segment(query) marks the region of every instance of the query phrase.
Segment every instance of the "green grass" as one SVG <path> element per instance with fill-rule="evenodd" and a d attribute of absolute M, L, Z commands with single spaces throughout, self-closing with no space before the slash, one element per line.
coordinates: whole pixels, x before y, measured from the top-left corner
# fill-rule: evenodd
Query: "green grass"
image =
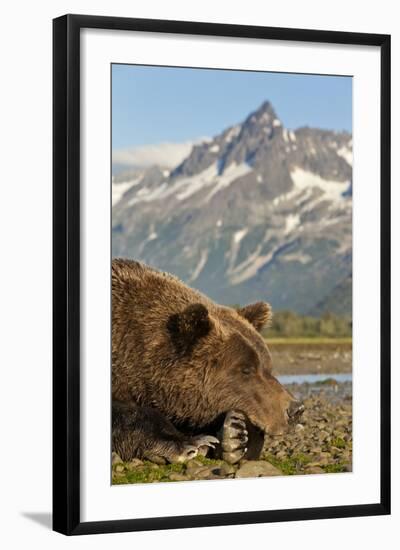
<path fill-rule="evenodd" d="M 301 473 L 306 465 L 312 460 L 310 457 L 302 453 L 297 453 L 288 458 L 280 459 L 273 455 L 269 454 L 265 456 L 265 460 L 269 462 L 274 466 L 281 470 L 283 474 L 288 475 L 293 475 Z"/>
<path fill-rule="evenodd" d="M 113 468 L 113 474 L 112 484 L 116 485 L 136 483 L 170 482 L 174 480 L 169 479 L 169 474 L 174 473 L 185 474 L 186 470 L 186 464 L 170 464 L 154 466 L 154 464 L 149 461 L 144 461 L 142 465 L 139 465 L 130 470 L 129 467 L 129 463 L 116 464 Z M 197 456 L 195 460 L 200 463 L 206 466 L 221 466 L 224 462 L 221 460 L 211 459 L 201 456 Z M 124 472 L 116 472 L 117 466 L 124 466 Z"/>
<path fill-rule="evenodd" d="M 207 466 L 220 466 L 225 463 L 224 462 L 223 460 L 213 459 L 208 458 L 201 455 L 197 455 L 195 459 L 196 461 L 201 463 Z"/>
<path fill-rule="evenodd" d="M 334 463 L 336 464 L 331 464 L 323 466 L 321 466 L 325 473 L 342 473 L 346 471 L 346 465 L 343 463 Z"/>
<path fill-rule="evenodd" d="M 313 458 L 302 453 L 298 453 L 283 459 L 279 459 L 272 455 L 266 455 L 264 458 L 274 466 L 281 470 L 284 475 L 293 475 L 305 473 L 304 470 L 305 466 L 313 460 Z M 346 464 L 341 462 L 337 463 L 319 466 L 326 473 L 341 473 L 346 471 Z"/>
<path fill-rule="evenodd" d="M 113 467 L 113 474 L 112 485 L 118 485 L 140 483 L 167 482 L 174 482 L 168 477 L 172 473 L 186 474 L 186 464 L 174 464 L 160 465 L 156 467 L 150 461 L 144 461 L 144 463 L 129 470 L 128 463 L 118 464 Z M 312 457 L 303 453 L 296 453 L 291 456 L 280 459 L 271 454 L 267 454 L 262 458 L 277 468 L 285 475 L 305 474 L 305 467 L 313 460 Z M 338 473 L 346 471 L 346 463 L 338 463 L 320 466 L 325 473 Z M 198 462 L 207 466 L 218 466 L 224 463 L 222 460 L 211 459 L 199 456 L 194 459 Z M 343 448 L 344 440 L 337 438 L 331 443 L 339 448 Z M 115 472 L 117 466 L 124 466 L 124 472 Z"/>
<path fill-rule="evenodd" d="M 185 465 L 181 464 L 170 464 L 158 466 L 155 468 L 151 462 L 145 461 L 143 465 L 137 466 L 132 470 L 127 470 L 127 464 L 123 464 L 125 468 L 124 472 L 114 475 L 113 478 L 112 483 L 116 485 L 120 484 L 141 483 L 164 482 L 168 482 L 172 481 L 167 477 L 172 473 L 184 473 L 185 469 Z M 115 468 L 113 468 L 114 472 Z"/>
<path fill-rule="evenodd" d="M 344 449 L 346 447 L 346 443 L 344 439 L 340 437 L 334 438 L 336 439 L 331 440 L 331 445 L 340 449 Z"/>

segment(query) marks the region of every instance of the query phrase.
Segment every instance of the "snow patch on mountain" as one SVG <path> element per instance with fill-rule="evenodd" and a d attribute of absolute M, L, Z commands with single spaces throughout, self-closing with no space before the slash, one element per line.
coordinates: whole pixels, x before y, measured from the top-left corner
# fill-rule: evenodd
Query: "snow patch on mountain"
<path fill-rule="evenodd" d="M 351 134 L 304 127 L 294 131 L 278 125 L 279 118 L 268 101 L 238 125 L 228 128 L 212 138 L 200 141 L 179 165 L 172 167 L 166 164 L 116 173 L 112 184 L 113 205 L 113 254 L 134 258 L 167 271 L 176 272 L 179 277 L 223 304 L 244 303 L 264 298 L 278 307 L 307 312 L 324 298 L 333 286 L 351 274 L 352 148 Z"/>
<path fill-rule="evenodd" d="M 225 141 L 228 143 L 238 136 L 239 132 L 240 133 L 241 128 L 240 124 L 229 129 L 228 132 L 225 137 Z"/>
<path fill-rule="evenodd" d="M 192 282 L 196 280 L 200 274 L 206 264 L 208 257 L 208 251 L 207 249 L 203 249 L 198 263 L 195 268 L 190 278 L 190 282 Z"/>
<path fill-rule="evenodd" d="M 250 265 L 249 265 L 244 269 L 235 274 L 232 275 L 230 279 L 232 284 L 235 285 L 242 283 L 242 282 L 251 278 L 256 275 L 259 270 L 264 267 L 271 261 L 275 254 L 279 249 L 280 245 L 273 248 L 269 253 L 265 255 L 261 255 L 257 254 L 253 259 Z"/>
<path fill-rule="evenodd" d="M 246 235 L 248 231 L 248 228 L 245 228 L 235 232 L 233 236 L 234 243 L 238 244 Z"/>
<path fill-rule="evenodd" d="M 235 232 L 232 236 L 231 242 L 231 246 L 228 254 L 229 260 L 228 272 L 232 271 L 236 262 L 237 256 L 239 252 L 240 248 L 240 244 L 243 239 L 248 233 L 248 228 L 246 227 Z"/>
<path fill-rule="evenodd" d="M 286 219 L 285 222 L 285 235 L 289 234 L 293 230 L 300 225 L 300 216 L 297 214 L 289 214 Z"/>
<path fill-rule="evenodd" d="M 167 183 L 163 182 L 160 186 L 153 189 L 146 187 L 139 189 L 135 196 L 129 200 L 128 205 L 130 207 L 138 203 L 143 202 L 150 202 L 160 198 L 164 193 L 167 187 Z"/>
<path fill-rule="evenodd" d="M 216 163 L 213 163 L 212 165 L 202 172 L 194 176 L 178 180 L 172 187 L 169 194 L 179 191 L 176 196 L 179 201 L 182 201 L 187 199 L 205 187 L 207 187 L 213 184 L 218 174 L 218 167 Z"/>
<path fill-rule="evenodd" d="M 154 240 L 158 238 L 158 234 L 154 231 L 151 231 L 149 235 L 148 236 L 147 240 L 150 241 Z"/>
<path fill-rule="evenodd" d="M 122 198 L 127 191 L 133 187 L 139 184 L 142 179 L 142 176 L 137 177 L 137 178 L 127 181 L 116 183 L 112 180 L 112 206 L 114 207 Z"/>
<path fill-rule="evenodd" d="M 273 207 L 275 207 L 292 200 L 295 199 L 296 206 L 303 202 L 305 199 L 309 198 L 312 193 L 312 189 L 308 187 L 299 189 L 298 187 L 294 186 L 292 190 L 286 193 L 282 193 L 273 199 L 272 202 Z"/>
<path fill-rule="evenodd" d="M 353 160 L 353 153 L 349 146 L 348 148 L 344 146 L 342 147 L 336 151 L 338 156 L 342 157 L 350 166 L 352 166 Z"/>
<path fill-rule="evenodd" d="M 309 263 L 312 259 L 311 255 L 301 253 L 299 252 L 300 253 L 295 253 L 282 255 L 281 260 L 285 262 L 298 262 L 304 265 L 305 264 Z"/>
<path fill-rule="evenodd" d="M 315 187 L 321 190 L 324 194 L 324 198 L 337 202 L 343 198 L 343 194 L 348 190 L 349 185 L 349 181 L 341 181 L 327 180 L 322 178 L 318 175 L 298 167 L 296 167 L 291 173 L 291 177 L 295 185 L 299 190 L 311 187 Z"/>
<path fill-rule="evenodd" d="M 227 188 L 229 185 L 239 178 L 251 172 L 252 168 L 246 163 L 237 164 L 234 162 L 219 176 L 215 178 L 215 185 L 211 192 L 208 195 L 204 201 L 207 202 L 216 194 L 223 189 Z"/>

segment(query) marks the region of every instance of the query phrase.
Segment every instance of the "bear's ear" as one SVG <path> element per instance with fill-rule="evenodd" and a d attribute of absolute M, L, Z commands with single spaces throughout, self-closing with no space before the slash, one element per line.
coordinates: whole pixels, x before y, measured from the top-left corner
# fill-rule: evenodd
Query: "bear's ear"
<path fill-rule="evenodd" d="M 272 308 L 268 303 L 264 302 L 256 302 L 256 303 L 248 305 L 238 309 L 238 313 L 254 326 L 255 329 L 260 332 L 265 326 L 269 324 L 272 318 Z"/>
<path fill-rule="evenodd" d="M 181 352 L 189 352 L 194 346 L 199 339 L 207 335 L 211 329 L 211 321 L 206 307 L 203 304 L 198 303 L 187 306 L 181 313 L 177 313 L 170 316 L 167 322 L 167 328 L 170 334 L 172 340 L 177 350 Z"/>

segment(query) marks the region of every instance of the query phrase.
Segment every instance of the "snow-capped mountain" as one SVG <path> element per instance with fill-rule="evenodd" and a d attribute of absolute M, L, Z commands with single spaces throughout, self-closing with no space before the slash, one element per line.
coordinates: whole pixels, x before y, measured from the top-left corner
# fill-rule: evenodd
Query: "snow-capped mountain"
<path fill-rule="evenodd" d="M 115 176 L 112 185 L 113 207 L 113 228 L 112 247 L 113 255 L 134 258 L 175 274 L 192 286 L 198 288 L 220 303 L 241 304 L 256 300 L 268 300 L 275 309 L 291 309 L 303 313 L 321 313 L 327 310 L 351 314 L 352 233 L 352 140 L 350 134 L 309 128 L 290 130 L 284 127 L 269 102 L 265 102 L 241 124 L 227 129 L 217 136 L 194 146 L 188 157 L 172 171 L 157 166 Z"/>

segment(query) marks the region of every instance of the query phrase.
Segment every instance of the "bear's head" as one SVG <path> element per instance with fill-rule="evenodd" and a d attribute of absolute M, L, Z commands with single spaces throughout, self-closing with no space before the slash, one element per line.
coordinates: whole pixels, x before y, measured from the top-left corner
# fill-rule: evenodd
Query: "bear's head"
<path fill-rule="evenodd" d="M 271 320 L 271 308 L 267 303 L 259 302 L 237 309 L 215 305 L 211 302 L 190 304 L 180 312 L 169 317 L 167 324 L 168 336 L 178 359 L 175 364 L 181 373 L 179 386 L 180 396 L 185 402 L 184 413 L 177 409 L 174 413 L 175 418 L 184 417 L 194 424 L 210 422 L 219 415 L 231 410 L 243 411 L 254 425 L 270 435 L 278 435 L 286 432 L 290 424 L 297 421 L 304 408 L 279 382 L 273 375 L 271 356 L 266 343 L 260 332 Z"/>

